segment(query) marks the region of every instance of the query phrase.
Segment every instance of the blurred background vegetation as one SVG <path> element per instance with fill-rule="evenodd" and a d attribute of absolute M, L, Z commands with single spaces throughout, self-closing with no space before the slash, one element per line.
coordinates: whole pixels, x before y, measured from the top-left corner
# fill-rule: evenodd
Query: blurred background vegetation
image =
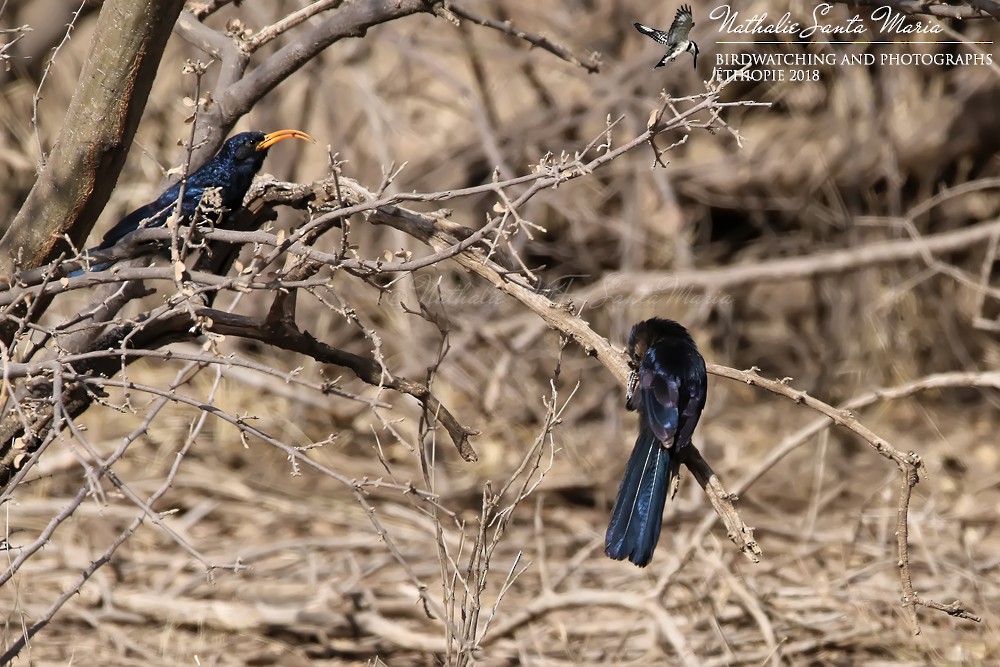
<path fill-rule="evenodd" d="M 518 212 L 540 228 L 512 243 L 558 300 L 571 301 L 595 330 L 620 346 L 633 322 L 658 314 L 689 326 L 708 361 L 781 378 L 836 406 L 870 389 L 900 385 L 936 372 L 997 370 L 996 237 L 936 256 L 874 262 L 858 269 L 707 284 L 692 278 L 726 267 L 754 267 L 790 257 L 820 263 L 825 253 L 971 228 L 1000 216 L 1000 68 L 993 45 L 941 44 L 941 40 L 996 40 L 996 20 L 943 21 L 954 34 L 927 37 L 926 44 L 760 45 L 760 50 L 882 54 L 989 51 L 993 66 L 820 66 L 818 81 L 729 85 L 724 99 L 769 102 L 770 107 L 733 107 L 723 117 L 735 132 L 694 130 L 655 167 L 652 149 L 635 149 L 590 176 L 539 194 Z M 668 509 L 657 556 L 645 571 L 607 560 L 601 550 L 607 515 L 636 429 L 621 392 L 599 364 L 568 345 L 556 383 L 563 401 L 579 385 L 552 436 L 552 459 L 540 487 L 517 508 L 494 554 L 484 611 L 493 607 L 509 570 L 527 567 L 504 592 L 492 622 L 503 635 L 476 655 L 483 664 L 673 664 L 679 661 L 671 623 L 701 664 L 850 665 L 996 664 L 1000 659 L 1000 558 L 999 397 L 994 389 L 951 388 L 874 406 L 858 417 L 900 449 L 920 453 L 928 467 L 911 507 L 911 555 L 917 591 L 946 603 L 956 596 L 985 617 L 982 625 L 923 610 L 923 634 L 914 638 L 900 611 L 893 536 L 898 472 L 847 433 L 828 429 L 765 470 L 740 498 L 766 558 L 755 566 L 733 549 L 721 528 L 698 528 L 712 508 L 688 475 Z M 209 423 L 158 507 L 176 531 L 214 561 L 243 560 L 253 571 L 211 575 L 156 526 L 143 527 L 22 653 L 25 664 L 438 664 L 442 656 L 395 630 L 435 637 L 408 575 L 390 555 L 349 489 L 309 472 L 294 477 L 282 452 L 241 438 L 225 424 Z M 616 119 L 615 145 L 641 133 L 662 97 L 701 94 L 722 46 L 704 7 L 695 7 L 698 70 L 687 57 L 653 71 L 662 49 L 632 29 L 633 20 L 666 28 L 676 6 L 627 0 L 496 1 L 468 7 L 552 38 L 583 59 L 601 54 L 596 75 L 494 30 L 426 15 L 404 17 L 332 46 L 266 96 L 236 129 L 304 128 L 343 162 L 343 173 L 375 190 L 388 170 L 401 169 L 387 192 L 451 190 L 527 173 L 546 155 L 580 150 Z M 439 356 L 437 327 L 407 312 L 419 299 L 436 302 L 450 324 L 449 351 L 437 371 L 434 391 L 464 424 L 477 428 L 478 464 L 464 463 L 449 446 L 437 447 L 434 478 L 454 544 L 478 531 L 484 484 L 509 479 L 543 426 L 560 340 L 536 316 L 450 262 L 430 266 L 383 292 L 359 280 L 339 280 L 338 292 L 380 336 L 386 361 L 397 374 L 422 379 Z M 50 67 L 48 59 L 80 4 L 63 0 L 9 1 L 2 7 L 0 26 L 34 28 L 6 52 L 8 69 L 0 74 L 0 207 L 11 220 L 35 181 L 39 147 L 51 149 L 93 35 L 99 3 L 89 1 Z M 420 480 L 420 458 L 359 403 L 305 394 L 233 368 L 219 376 L 215 404 L 296 445 L 333 440 L 308 454 L 351 479 Z M 127 162 L 93 237 L 161 191 L 165 171 L 181 163 L 194 80 L 180 71 L 185 60 L 208 57 L 172 36 Z M 136 513 L 129 501 L 112 493 L 85 506 L 0 592 L 6 645 L 65 589 Z M 758 390 L 714 377 L 697 444 L 724 480 L 739 480 L 817 415 Z M 12 546 L 32 540 L 80 487 L 81 469 L 69 448 L 46 453 L 36 477 L 4 509 Z M 418 577 L 442 587 L 434 522 L 403 493 L 375 491 L 370 502 Z M 174 405 L 115 469 L 140 491 L 161 483 L 197 415 Z M 323 303 L 300 304 L 299 324 L 332 345 L 365 354 L 372 344 Z M 264 167 L 282 180 L 308 182 L 327 177 L 329 157 L 323 149 L 284 143 Z M 108 450 L 141 422 L 148 398 L 136 397 L 133 413 L 94 409 L 81 418 L 92 442 Z M 253 30 L 272 23 L 304 3 L 246 1 L 220 8 L 206 23 Z M 427 249 L 401 232 L 355 222 L 351 237 L 362 257 Z M 224 341 L 243 355 L 323 382 L 340 373 L 261 345 Z M 453 220 L 478 228 L 497 203 L 491 193 L 447 201 Z M 809 17 L 815 2 L 754 0 L 739 11 Z M 420 410 L 405 398 L 385 395 L 402 432 L 415 435 Z M 169 384 L 177 367 L 140 361 L 130 375 L 149 384 Z M 265 313 L 266 295 L 249 294 L 239 304 L 240 312 Z M 77 312 L 86 298 L 58 300 L 51 317 Z M 279 229 L 303 224 L 306 213 L 282 210 Z M 210 393 L 217 378 L 211 372 L 193 382 L 192 392 Z M 375 390 L 345 376 L 340 386 L 374 398 Z M 624 601 L 617 607 L 582 593 L 602 590 Z M 393 624 L 390 632 L 362 615 L 372 609 Z M 264 58 L 287 41 L 282 37 L 253 57 Z M 838 4 L 833 17 L 867 11 Z M 316 245 L 333 253 L 339 240 L 332 236 Z M 658 137 L 660 149 L 686 135 Z"/>

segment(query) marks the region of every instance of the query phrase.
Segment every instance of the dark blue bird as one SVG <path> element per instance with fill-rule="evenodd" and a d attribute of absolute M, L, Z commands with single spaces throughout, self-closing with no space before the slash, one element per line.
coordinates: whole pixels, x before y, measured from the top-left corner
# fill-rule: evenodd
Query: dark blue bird
<path fill-rule="evenodd" d="M 181 222 L 190 221 L 207 189 L 218 188 L 222 207 L 227 211 L 234 211 L 240 207 L 254 177 L 261 168 L 270 147 L 281 140 L 292 138 L 314 141 L 309 135 L 298 130 L 287 129 L 266 134 L 258 131 L 239 133 L 228 139 L 216 155 L 186 179 L 180 210 Z M 175 210 L 182 183 L 179 182 L 166 190 L 155 200 L 128 214 L 105 234 L 100 244 L 88 250 L 86 254 L 111 248 L 127 235 L 141 227 L 156 227 L 165 225 Z M 99 271 L 111 266 L 113 261 L 91 265 L 90 271 Z M 68 275 L 72 277 L 84 273 L 80 269 Z"/>
<path fill-rule="evenodd" d="M 678 464 L 671 456 L 689 444 L 706 401 L 707 377 L 705 362 L 686 329 L 678 323 L 667 319 L 653 318 L 637 324 L 632 328 L 628 343 L 628 353 L 633 371 L 628 390 L 626 409 L 639 411 L 639 434 L 625 469 L 606 536 L 604 553 L 616 560 L 627 559 L 642 568 L 650 563 L 659 537 L 665 501 Z"/>

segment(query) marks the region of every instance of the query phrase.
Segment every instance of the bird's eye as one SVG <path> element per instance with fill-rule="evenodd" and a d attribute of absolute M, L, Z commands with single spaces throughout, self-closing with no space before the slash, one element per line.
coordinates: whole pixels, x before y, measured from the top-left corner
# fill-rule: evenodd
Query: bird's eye
<path fill-rule="evenodd" d="M 256 151 L 255 145 L 252 143 L 244 143 L 238 147 L 235 155 L 237 160 L 245 160 L 253 156 Z"/>

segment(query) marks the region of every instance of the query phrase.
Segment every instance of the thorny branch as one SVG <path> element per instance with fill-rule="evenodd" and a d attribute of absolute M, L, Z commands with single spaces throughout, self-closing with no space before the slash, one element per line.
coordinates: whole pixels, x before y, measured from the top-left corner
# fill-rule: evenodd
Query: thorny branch
<path fill-rule="evenodd" d="M 898 565 L 903 592 L 903 606 L 907 613 L 914 634 L 920 634 L 920 626 L 915 610 L 915 606 L 924 606 L 946 612 L 954 616 L 980 622 L 982 618 L 967 611 L 960 601 L 945 605 L 921 598 L 914 593 L 910 571 L 908 544 L 908 512 L 912 489 L 918 482 L 923 463 L 919 456 L 913 452 L 903 453 L 859 422 L 850 409 L 838 409 L 790 386 L 790 378 L 771 380 L 759 375 L 756 367 L 741 371 L 709 363 L 708 371 L 712 374 L 759 387 L 819 412 L 836 424 L 858 435 L 880 455 L 895 463 L 900 470 L 901 486 L 897 512 L 897 524 L 896 529 Z M 935 385 L 934 381 L 925 379 L 910 387 L 890 393 L 904 393 Z M 975 381 L 989 383 L 996 382 L 995 374 L 988 374 Z M 874 396 L 882 396 L 883 392 L 876 392 Z"/>
<path fill-rule="evenodd" d="M 380 354 L 378 337 L 336 293 L 330 272 L 368 281 L 380 276 L 409 272 L 450 260 L 488 273 L 493 283 L 532 292 L 533 286 L 489 257 L 506 258 L 500 243 L 524 224 L 516 210 L 544 190 L 586 176 L 630 150 L 640 147 L 657 131 L 696 126 L 695 114 L 721 104 L 714 93 L 690 98 L 676 125 L 667 122 L 614 149 L 592 156 L 597 139 L 574 157 L 546 158 L 534 173 L 485 185 L 427 194 L 377 195 L 339 174 L 311 186 L 265 182 L 255 188 L 232 230 L 142 229 L 97 260 L 133 258 L 144 253 L 157 254 L 168 240 L 178 261 L 186 252 L 195 258 L 180 275 L 174 267 L 117 267 L 67 279 L 80 260 L 58 262 L 8 277 L 0 313 L 9 316 L 64 292 L 105 284 L 115 293 L 56 326 L 30 323 L 15 317 L 20 334 L 34 339 L 17 357 L 4 355 L 4 395 L 12 409 L 0 416 L 5 497 L 9 497 L 54 440 L 67 428 L 80 440 L 90 481 L 43 535 L 14 562 L 4 577 L 13 575 L 91 493 L 100 493 L 100 479 L 111 479 L 140 512 L 133 524 L 12 648 L 15 654 L 146 518 L 161 526 L 151 509 L 157 495 L 144 502 L 110 469 L 135 439 L 145 433 L 160 408 L 154 408 L 133 437 L 127 438 L 110 458 L 101 461 L 72 421 L 97 402 L 106 403 L 106 389 L 124 392 L 123 410 L 130 409 L 129 395 L 141 393 L 212 416 L 285 452 L 295 472 L 303 465 L 351 487 L 391 552 L 393 542 L 362 491 L 371 484 L 346 479 L 242 418 L 219 410 L 208 401 L 128 379 L 127 370 L 137 359 L 184 359 L 167 348 L 168 344 L 208 337 L 205 353 L 188 357 L 195 367 L 255 366 L 251 360 L 214 351 L 224 336 L 254 340 L 348 369 L 367 384 L 411 394 L 423 405 L 424 438 L 433 437 L 432 423 L 441 423 L 465 460 L 476 460 L 468 438 L 477 432 L 462 425 L 430 391 L 430 385 L 395 375 Z M 469 660 L 491 626 L 491 619 L 476 621 L 490 560 L 516 505 L 531 494 L 544 476 L 543 451 L 554 452 L 551 432 L 563 412 L 553 386 L 542 431 L 519 471 L 498 493 L 484 496 L 480 536 L 467 572 L 441 543 L 465 596 L 463 622 L 453 613 L 450 634 L 457 655 Z M 339 253 L 322 253 L 311 245 L 331 230 L 347 234 L 350 218 L 361 214 L 372 224 L 392 224 L 414 237 L 439 245 L 430 256 L 389 261 L 362 258 L 345 243 Z M 343 317 L 372 343 L 374 356 L 368 357 L 331 346 L 298 327 L 294 317 L 299 292 L 326 302 L 332 294 Z M 408 201 L 438 201 L 494 192 L 505 208 L 476 231 L 438 216 L 427 218 L 396 205 Z M 212 306 L 212 301 L 223 291 L 239 293 L 263 289 L 274 295 L 269 314 L 258 319 Z M 271 217 L 277 203 L 312 209 L 318 213 L 288 236 L 255 230 Z M 169 291 L 163 304 L 125 320 L 117 315 L 126 304 L 152 292 L 146 283 L 160 283 Z M 228 271 L 235 258 L 228 249 L 250 242 L 258 249 L 250 264 Z M 379 488 L 397 487 L 434 508 L 434 492 L 378 481 Z M 424 593 L 421 599 L 435 618 L 447 618 L 446 609 Z M 216 567 L 169 529 L 165 532 L 208 567 Z M 736 514 L 720 484 L 715 484 L 715 504 Z M 264 279 L 264 271 L 282 257 L 290 258 L 287 267 Z M 508 587 L 525 565 L 514 562 L 508 573 Z M 713 479 L 708 466 L 699 479 Z M 744 547 L 752 553 L 757 547 L 751 542 Z M 365 399 L 374 408 L 381 402 Z M 344 393 L 331 384 L 330 392 Z"/>
<path fill-rule="evenodd" d="M 164 347 L 170 343 L 209 337 L 210 349 L 223 335 L 257 341 L 348 369 L 367 384 L 413 395 L 422 404 L 421 454 L 427 462 L 423 489 L 397 483 L 395 487 L 435 509 L 433 477 L 434 423 L 443 425 L 465 460 L 476 460 L 468 438 L 477 432 L 462 425 L 431 391 L 433 369 L 426 383 L 396 376 L 381 356 L 377 338 L 346 303 L 339 307 L 346 323 L 362 331 L 374 350 L 370 358 L 334 347 L 298 327 L 294 317 L 299 292 L 325 300 L 334 290 L 333 275 L 368 281 L 452 261 L 511 298 L 594 357 L 624 386 L 629 372 L 622 354 L 591 328 L 572 304 L 559 304 L 540 293 L 540 284 L 528 270 L 511 270 L 520 258 L 504 244 L 524 224 L 518 212 L 535 195 L 588 175 L 669 130 L 715 127 L 710 119 L 727 107 L 714 92 L 667 102 L 648 129 L 615 148 L 593 151 L 603 134 L 575 156 L 545 157 L 534 173 L 472 187 L 429 193 L 376 194 L 340 174 L 313 185 L 268 183 L 251 193 L 245 230 L 191 231 L 217 251 L 202 253 L 180 280 L 172 267 L 116 268 L 71 279 L 64 276 L 79 263 L 56 263 L 12 276 L 0 296 L 0 306 L 9 314 L 42 298 L 95 285 L 164 281 L 179 288 L 163 305 L 126 321 L 115 319 L 126 298 L 102 319 L 84 316 L 47 330 L 19 321 L 21 333 L 43 333 L 57 357 L 31 353 L 15 362 L 5 349 L 3 396 L 14 405 L 0 419 L 8 494 L 60 431 L 102 397 L 105 387 L 142 392 L 164 403 L 175 402 L 227 422 L 243 435 L 258 438 L 286 452 L 293 466 L 308 466 L 350 487 L 392 555 L 406 569 L 406 562 L 362 490 L 391 484 L 352 480 L 336 473 L 241 418 L 219 411 L 212 403 L 132 381 L 125 376 L 126 367 L 138 358 L 182 359 Z M 516 625 L 478 621 L 482 590 L 492 555 L 515 506 L 529 496 L 544 474 L 542 452 L 554 450 L 551 433 L 562 414 L 554 379 L 541 432 L 517 473 L 499 493 L 484 492 L 478 532 L 465 573 L 442 535 L 438 537 L 442 562 L 451 563 L 444 606 L 421 588 L 420 598 L 428 611 L 448 625 L 447 654 L 471 662 L 476 648 L 512 631 Z M 919 456 L 900 452 L 844 410 L 838 410 L 782 382 L 763 378 L 755 372 L 710 366 L 711 373 L 757 386 L 806 406 L 856 434 L 900 468 L 903 478 L 898 511 L 898 555 L 905 607 L 917 632 L 916 606 L 925 606 L 977 621 L 959 602 L 946 605 L 923 599 L 912 590 L 907 547 L 907 517 L 910 495 L 921 465 Z M 371 225 L 388 225 L 429 245 L 433 252 L 421 258 L 367 259 L 350 252 L 346 239 L 351 219 L 362 215 Z M 762 552 L 736 508 L 736 499 L 693 446 L 683 460 L 708 496 L 734 544 L 755 562 Z M 425 214 L 402 207 L 407 202 L 430 202 L 491 193 L 497 196 L 498 213 L 477 229 L 449 220 L 447 211 Z M 133 497 L 140 511 L 130 526 L 9 652 L 13 656 L 151 514 L 156 492 L 146 502 Z M 275 295 L 268 313 L 261 319 L 214 307 L 210 301 L 220 292 L 266 290 Z M 318 214 L 288 236 L 257 230 L 277 204 L 312 208 Z M 103 258 L 119 259 L 157 251 L 155 245 L 178 231 L 146 229 L 132 234 Z M 217 275 L 198 262 L 225 254 L 219 250 L 233 244 L 254 244 L 255 255 L 250 265 Z M 93 327 L 92 345 L 69 354 L 59 348 L 61 336 Z M 691 660 L 684 640 L 669 617 L 658 618 L 662 633 L 684 660 Z M 190 360 L 193 365 L 254 367 L 249 360 L 206 354 Z M 32 548 L 37 550 L 93 490 L 86 486 Z M 323 252 L 312 246 L 317 238 L 339 229 L 346 240 L 340 252 Z M 109 472 L 133 438 L 129 438 L 108 458 L 93 465 L 94 483 Z M 267 277 L 263 272 L 284 257 L 290 264 Z M 508 570 L 508 585 L 516 578 L 522 563 L 515 561 Z M 33 551 L 29 548 L 4 576 L 8 578 Z M 663 112 L 681 103 L 689 105 L 672 116 Z M 410 572 L 414 585 L 422 586 L 420 577 Z M 364 399 L 374 408 L 384 405 L 376 400 Z M 544 603 L 531 613 L 545 613 Z"/>
<path fill-rule="evenodd" d="M 218 83 L 214 96 L 218 103 L 207 113 L 207 120 L 199 134 L 200 147 L 195 162 L 199 164 L 216 151 L 237 121 L 282 81 L 311 61 L 326 48 L 342 40 L 364 36 L 369 29 L 396 19 L 420 13 L 433 13 L 448 20 L 453 12 L 485 27 L 508 34 L 547 51 L 573 65 L 596 71 L 596 63 L 586 63 L 555 41 L 515 27 L 511 23 L 476 17 L 446 3 L 423 0 L 363 0 L 347 3 L 336 0 L 318 0 L 253 34 L 251 30 L 238 34 L 236 49 L 225 44 L 232 41 L 218 32 L 207 28 L 201 22 L 218 8 L 215 2 L 193 7 L 184 13 L 175 28 L 191 44 L 222 60 Z M 281 35 L 298 28 L 297 38 L 265 58 L 248 75 L 249 56 Z"/>

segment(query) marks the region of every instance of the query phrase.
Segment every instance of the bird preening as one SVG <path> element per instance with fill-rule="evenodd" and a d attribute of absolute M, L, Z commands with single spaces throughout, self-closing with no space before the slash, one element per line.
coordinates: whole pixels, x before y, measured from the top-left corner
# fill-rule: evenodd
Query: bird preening
<path fill-rule="evenodd" d="M 642 568 L 650 563 L 659 537 L 665 501 L 679 465 L 678 450 L 691 444 L 692 436 L 706 402 L 707 376 L 705 363 L 688 331 L 678 323 L 667 319 L 653 318 L 634 325 L 629 336 L 627 351 L 632 370 L 626 400 L 626 409 L 639 412 L 639 433 L 622 478 L 605 539 L 605 554 L 616 560 L 627 559 Z"/>
<path fill-rule="evenodd" d="M 219 222 L 223 224 L 228 213 L 240 208 L 254 177 L 260 170 L 271 146 L 283 140 L 292 138 L 315 142 L 311 136 L 299 130 L 287 129 L 268 133 L 256 131 L 239 133 L 228 139 L 213 158 L 182 181 L 165 190 L 157 199 L 133 211 L 124 217 L 105 234 L 100 244 L 86 251 L 85 255 L 111 248 L 127 235 L 140 228 L 164 226 L 176 209 L 180 198 L 179 213 L 181 221 L 190 222 L 207 190 L 216 189 L 219 196 L 218 206 L 223 212 Z M 89 266 L 91 271 L 104 270 L 114 262 L 103 262 Z M 68 275 L 73 276 L 83 274 L 82 269 Z"/>
<path fill-rule="evenodd" d="M 689 39 L 689 34 L 695 23 L 690 5 L 681 5 L 668 31 L 663 31 L 635 21 L 634 26 L 638 31 L 659 43 L 667 46 L 667 51 L 653 68 L 660 68 L 676 58 L 686 51 L 691 51 L 695 70 L 699 51 L 698 45 L 694 41 Z"/>

